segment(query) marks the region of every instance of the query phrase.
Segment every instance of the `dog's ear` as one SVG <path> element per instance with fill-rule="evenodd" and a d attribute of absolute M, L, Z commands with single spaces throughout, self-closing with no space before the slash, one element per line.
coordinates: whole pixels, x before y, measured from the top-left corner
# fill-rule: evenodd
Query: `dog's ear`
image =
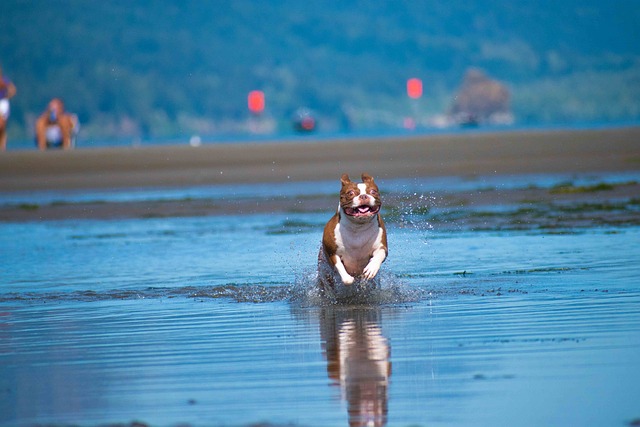
<path fill-rule="evenodd" d="M 363 173 L 361 177 L 363 182 L 365 183 L 372 182 L 372 183 L 374 182 L 374 178 L 370 175 L 366 173 Z"/>
<path fill-rule="evenodd" d="M 348 174 L 346 173 L 344 173 L 341 177 L 341 182 L 343 186 L 348 184 L 352 182 L 351 181 Z"/>

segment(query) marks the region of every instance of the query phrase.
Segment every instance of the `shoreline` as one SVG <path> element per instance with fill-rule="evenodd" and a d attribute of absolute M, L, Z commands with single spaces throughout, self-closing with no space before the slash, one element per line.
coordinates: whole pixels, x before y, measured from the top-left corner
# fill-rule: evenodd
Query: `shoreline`
<path fill-rule="evenodd" d="M 637 207 L 640 202 L 640 182 L 631 181 L 615 184 L 600 183 L 584 187 L 566 183 L 555 187 L 527 187 L 508 189 L 486 188 L 482 189 L 449 191 L 439 190 L 422 193 L 403 193 L 385 192 L 383 187 L 383 215 L 386 222 L 393 223 L 414 215 L 428 218 L 428 222 L 443 230 L 467 226 L 478 229 L 489 228 L 584 227 L 601 225 L 628 226 L 640 225 L 640 216 Z M 26 222 L 70 220 L 103 220 L 168 218 L 287 213 L 294 214 L 315 213 L 326 213 L 327 219 L 335 210 L 337 195 L 326 194 L 306 195 L 303 203 L 295 197 L 266 197 L 259 194 L 255 197 L 248 196 L 229 199 L 206 198 L 200 199 L 181 198 L 169 200 L 60 202 L 42 203 L 28 203 L 0 205 L 0 222 Z M 495 206 L 511 207 L 505 210 L 495 211 Z"/>
<path fill-rule="evenodd" d="M 587 130 L 508 131 L 439 135 L 342 139 L 318 141 L 252 142 L 233 144 L 204 144 L 198 147 L 184 145 L 79 149 L 70 151 L 11 151 L 0 154 L 0 192 L 47 190 L 111 189 L 141 187 L 175 187 L 205 185 L 331 180 L 346 172 L 356 176 L 365 171 L 383 179 L 447 176 L 503 175 L 545 173 L 618 172 L 640 170 L 640 127 Z"/>

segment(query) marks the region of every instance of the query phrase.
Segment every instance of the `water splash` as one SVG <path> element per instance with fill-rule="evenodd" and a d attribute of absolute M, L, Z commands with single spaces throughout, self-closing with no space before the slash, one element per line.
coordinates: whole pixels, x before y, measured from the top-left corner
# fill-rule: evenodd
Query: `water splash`
<path fill-rule="evenodd" d="M 431 297 L 431 293 L 424 288 L 412 287 L 407 285 L 394 275 L 388 272 L 380 272 L 378 284 L 374 286 L 370 283 L 359 281 L 348 287 L 342 286 L 337 287 L 335 292 L 327 292 L 317 287 L 317 272 L 308 271 L 301 274 L 293 284 L 290 301 L 306 307 L 323 307 L 339 305 L 344 306 L 374 306 L 402 304 L 420 301 Z"/>

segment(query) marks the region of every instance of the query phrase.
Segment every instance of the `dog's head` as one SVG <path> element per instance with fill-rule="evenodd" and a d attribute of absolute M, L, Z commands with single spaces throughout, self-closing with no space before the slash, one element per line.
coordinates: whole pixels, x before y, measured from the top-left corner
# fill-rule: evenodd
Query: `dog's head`
<path fill-rule="evenodd" d="M 362 182 L 358 183 L 351 181 L 348 174 L 344 173 L 341 178 L 342 187 L 340 193 L 340 208 L 343 214 L 348 218 L 358 222 L 367 222 L 377 215 L 382 205 L 378 187 L 374 181 L 373 177 L 365 173 L 361 174 Z"/>

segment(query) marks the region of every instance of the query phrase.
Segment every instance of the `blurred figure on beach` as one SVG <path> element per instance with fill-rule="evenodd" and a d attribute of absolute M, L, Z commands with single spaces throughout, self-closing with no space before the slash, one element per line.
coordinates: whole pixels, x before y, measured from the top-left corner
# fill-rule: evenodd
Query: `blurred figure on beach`
<path fill-rule="evenodd" d="M 10 113 L 10 104 L 9 100 L 16 94 L 17 90 L 12 81 L 7 77 L 3 75 L 2 67 L 0 65 L 0 151 L 6 150 L 7 140 L 7 123 Z"/>
<path fill-rule="evenodd" d="M 54 97 L 49 103 L 46 110 L 39 116 L 36 122 L 36 139 L 38 150 L 45 150 L 48 148 L 56 148 L 69 149 L 73 148 L 74 140 L 78 130 L 78 121 L 76 116 L 65 111 L 63 100 Z"/>

